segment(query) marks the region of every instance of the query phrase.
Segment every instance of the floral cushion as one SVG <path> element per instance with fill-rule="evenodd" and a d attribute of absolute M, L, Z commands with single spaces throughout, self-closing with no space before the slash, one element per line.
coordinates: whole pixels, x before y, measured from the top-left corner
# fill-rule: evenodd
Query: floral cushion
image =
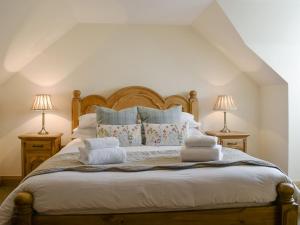
<path fill-rule="evenodd" d="M 188 135 L 188 122 L 178 122 L 180 123 L 166 124 L 156 124 L 144 123 L 143 125 L 145 130 L 146 144 L 147 145 L 151 145 L 160 146 L 164 145 L 175 146 L 179 146 L 184 144 L 185 137 L 186 139 Z"/>
<path fill-rule="evenodd" d="M 123 125 L 110 125 L 98 124 L 97 127 L 97 137 L 114 137 L 118 138 L 120 142 L 120 146 L 124 147 L 129 146 L 136 146 L 141 145 L 141 139 L 142 141 L 141 132 L 141 124 Z"/>

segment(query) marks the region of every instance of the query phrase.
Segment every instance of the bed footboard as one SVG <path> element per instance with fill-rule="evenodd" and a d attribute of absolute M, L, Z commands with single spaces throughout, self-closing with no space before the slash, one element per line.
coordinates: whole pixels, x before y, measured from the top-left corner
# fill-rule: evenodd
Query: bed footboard
<path fill-rule="evenodd" d="M 180 225 L 184 224 L 191 225 L 230 225 L 234 224 L 261 225 L 297 225 L 298 211 L 298 206 L 295 202 L 293 197 L 294 191 L 293 185 L 288 183 L 282 183 L 277 186 L 278 197 L 275 205 L 260 207 L 248 207 L 229 209 L 201 210 L 197 211 L 175 212 L 149 213 L 112 214 L 104 215 L 71 215 L 65 216 L 43 215 L 33 214 L 33 198 L 31 194 L 26 192 L 19 193 L 15 199 L 15 208 L 12 220 L 12 225 L 83 225 L 87 224 L 92 225 L 149 225 L 161 225 L 165 224 Z"/>
<path fill-rule="evenodd" d="M 298 205 L 295 201 L 293 197 L 294 192 L 294 188 L 292 184 L 288 183 L 282 183 L 277 186 L 278 198 L 277 202 L 280 208 L 280 211 L 281 225 L 297 225 L 298 223 Z"/>
<path fill-rule="evenodd" d="M 15 205 L 14 209 L 14 213 L 12 219 L 12 225 L 32 225 L 33 205 L 33 198 L 31 193 L 25 192 L 21 192 L 19 193 L 18 193 L 14 201 Z"/>

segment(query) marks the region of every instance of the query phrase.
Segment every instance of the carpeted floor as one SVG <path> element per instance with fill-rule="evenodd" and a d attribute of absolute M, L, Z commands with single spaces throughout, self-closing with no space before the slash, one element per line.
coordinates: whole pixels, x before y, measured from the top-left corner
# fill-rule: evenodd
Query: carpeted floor
<path fill-rule="evenodd" d="M 0 205 L 3 202 L 6 197 L 16 186 L 11 185 L 7 186 L 3 185 L 0 185 Z M 298 224 L 300 224 L 300 214 L 299 217 Z"/>
<path fill-rule="evenodd" d="M 2 203 L 7 196 L 16 186 L 17 185 L 0 185 L 0 204 Z"/>

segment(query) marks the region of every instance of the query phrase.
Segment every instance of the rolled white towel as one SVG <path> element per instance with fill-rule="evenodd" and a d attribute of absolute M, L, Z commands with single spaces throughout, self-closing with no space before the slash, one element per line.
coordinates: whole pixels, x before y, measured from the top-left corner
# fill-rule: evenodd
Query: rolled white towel
<path fill-rule="evenodd" d="M 222 160 L 223 156 L 222 150 L 222 146 L 220 145 L 216 145 L 212 147 L 197 147 L 185 148 L 180 152 L 181 156 L 181 160 L 184 162 L 196 162 L 211 161 L 215 161 Z"/>
<path fill-rule="evenodd" d="M 102 138 L 87 138 L 83 140 L 84 143 L 86 147 L 86 149 L 91 150 L 93 150 L 105 148 L 110 148 L 119 147 L 119 140 L 115 137 L 104 137 Z"/>
<path fill-rule="evenodd" d="M 217 141 L 218 141 L 217 137 L 205 135 L 201 135 L 197 136 L 192 136 L 188 137 L 185 141 L 185 146 L 188 147 L 211 147 L 217 145 Z"/>
<path fill-rule="evenodd" d="M 79 161 L 83 163 L 83 164 L 92 165 L 93 165 L 116 164 L 125 162 L 126 160 L 126 151 L 122 148 L 118 147 L 114 148 L 104 148 L 98 151 L 86 149 L 86 148 L 79 147 L 80 154 Z"/>

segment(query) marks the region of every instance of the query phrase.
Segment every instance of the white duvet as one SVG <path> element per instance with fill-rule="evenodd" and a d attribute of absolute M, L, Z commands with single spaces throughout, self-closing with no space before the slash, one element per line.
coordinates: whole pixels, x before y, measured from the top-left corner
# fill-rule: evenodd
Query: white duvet
<path fill-rule="evenodd" d="M 61 172 L 31 177 L 17 187 L 0 206 L 0 225 L 8 224 L 14 208 L 13 200 L 17 192 L 28 191 L 34 195 L 34 209 L 41 214 L 57 214 L 117 213 L 195 209 L 212 208 L 220 208 L 238 206 L 263 205 L 273 202 L 276 198 L 276 185 L 287 180 L 285 175 L 278 170 L 273 168 L 253 166 L 234 166 L 219 168 L 202 168 L 171 171 L 163 170 L 136 172 L 93 172 L 89 173 L 73 172 Z M 155 151 L 166 152 L 171 150 L 178 151 L 180 147 L 169 146 L 157 147 L 145 146 L 141 147 L 127 147 L 126 151 Z M 71 142 L 57 154 L 78 151 L 78 147 L 84 144 L 77 138 Z"/>

